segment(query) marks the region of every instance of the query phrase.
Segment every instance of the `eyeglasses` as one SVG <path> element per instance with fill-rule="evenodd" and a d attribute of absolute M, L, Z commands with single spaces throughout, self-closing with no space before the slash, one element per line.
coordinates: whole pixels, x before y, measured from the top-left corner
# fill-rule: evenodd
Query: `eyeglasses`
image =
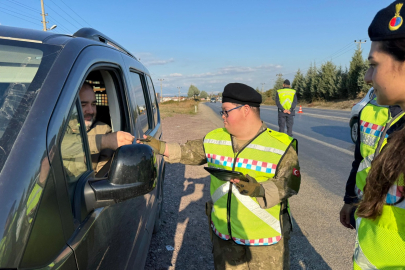
<path fill-rule="evenodd" d="M 225 111 L 226 110 L 220 111 L 221 118 L 223 116 L 224 114 L 227 119 L 229 112 L 231 112 L 231 111 L 239 108 L 244 106 L 245 105 L 242 105 L 238 106 L 229 110 Z"/>

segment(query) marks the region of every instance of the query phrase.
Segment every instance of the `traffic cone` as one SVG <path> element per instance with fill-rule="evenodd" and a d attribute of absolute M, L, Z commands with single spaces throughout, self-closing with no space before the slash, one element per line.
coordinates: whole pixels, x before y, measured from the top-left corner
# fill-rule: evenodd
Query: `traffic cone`
<path fill-rule="evenodd" d="M 298 113 L 303 113 L 302 109 L 302 105 L 300 105 Z"/>

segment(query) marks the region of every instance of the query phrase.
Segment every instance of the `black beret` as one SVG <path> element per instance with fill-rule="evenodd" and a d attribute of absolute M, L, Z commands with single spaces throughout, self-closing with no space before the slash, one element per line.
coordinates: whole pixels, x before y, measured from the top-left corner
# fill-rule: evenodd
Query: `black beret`
<path fill-rule="evenodd" d="M 247 85 L 240 83 L 228 83 L 230 84 L 226 85 L 222 94 L 222 101 L 223 103 L 228 102 L 241 104 L 245 105 L 246 104 L 253 107 L 259 107 L 262 102 L 262 96 L 255 90 L 251 87 Z"/>
<path fill-rule="evenodd" d="M 405 14 L 405 8 L 402 10 L 404 1 L 396 1 L 391 4 L 377 13 L 369 27 L 368 30 L 369 37 L 371 41 L 380 41 L 385 40 L 405 38 L 405 25 L 403 25 L 403 19 L 400 12 L 404 12 L 401 14 Z"/>
<path fill-rule="evenodd" d="M 288 85 L 290 85 L 290 82 L 287 78 L 283 83 L 283 84 Z"/>

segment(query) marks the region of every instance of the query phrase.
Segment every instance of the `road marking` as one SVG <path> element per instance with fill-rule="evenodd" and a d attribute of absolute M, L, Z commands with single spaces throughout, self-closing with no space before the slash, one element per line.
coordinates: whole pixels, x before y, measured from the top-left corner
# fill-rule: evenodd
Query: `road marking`
<path fill-rule="evenodd" d="M 354 152 L 343 148 L 338 147 L 334 145 L 321 141 L 308 136 L 304 135 L 300 133 L 294 132 L 294 135 L 297 135 L 301 137 L 314 142 L 331 148 L 346 154 L 353 156 L 354 154 Z M 279 127 L 276 125 L 264 121 L 266 124 L 267 125 L 275 128 L 275 130 L 278 130 Z M 214 114 L 218 117 L 219 117 L 219 114 Z M 222 121 L 222 118 L 221 119 Z"/>
<path fill-rule="evenodd" d="M 294 132 L 294 136 L 296 136 L 297 135 L 306 139 L 314 142 L 331 148 L 346 154 L 353 156 L 354 154 L 353 152 L 343 148 L 338 147 L 334 145 L 321 141 L 308 136 L 304 135 L 300 133 Z M 267 122 L 264 122 L 269 126 L 271 126 L 277 129 L 278 131 L 278 126 Z"/>
<path fill-rule="evenodd" d="M 305 113 L 302 115 L 308 115 L 318 118 L 327 118 L 336 119 L 340 120 L 345 121 L 345 122 L 350 120 L 350 118 L 334 116 L 324 115 L 315 114 L 311 113 Z M 267 110 L 272 110 L 276 111 L 278 109 L 268 108 L 261 108 Z"/>

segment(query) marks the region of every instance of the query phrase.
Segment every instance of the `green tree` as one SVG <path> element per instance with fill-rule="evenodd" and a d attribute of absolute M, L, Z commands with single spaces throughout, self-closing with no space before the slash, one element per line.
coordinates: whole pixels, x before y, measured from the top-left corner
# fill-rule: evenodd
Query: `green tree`
<path fill-rule="evenodd" d="M 299 68 L 297 72 L 298 73 L 296 73 L 292 84 L 292 88 L 296 90 L 297 98 L 299 99 L 303 98 L 303 96 L 305 89 L 306 85 L 304 76 L 303 75 L 300 70 Z"/>
<path fill-rule="evenodd" d="M 362 51 L 359 47 L 355 52 L 350 63 L 350 66 L 348 74 L 348 78 L 347 83 L 348 93 L 351 98 L 356 98 L 360 92 L 367 92 L 367 91 L 369 87 L 368 86 L 364 81 L 364 76 L 367 69 L 367 62 L 363 59 L 362 55 Z"/>
<path fill-rule="evenodd" d="M 200 90 L 195 86 L 194 85 L 190 85 L 188 92 L 188 97 L 194 97 L 194 98 L 198 97 L 199 93 L 200 95 Z"/>
<path fill-rule="evenodd" d="M 273 92 L 273 98 L 275 101 L 275 95 L 277 94 L 277 90 L 282 89 L 283 87 L 284 78 L 281 76 L 277 76 L 276 82 L 275 83 L 273 87 L 274 91 Z"/>
<path fill-rule="evenodd" d="M 325 62 L 327 63 L 322 64 L 320 69 L 318 72 L 318 79 L 317 90 L 319 97 L 324 99 L 327 100 L 331 100 L 337 97 L 338 95 L 338 89 L 336 83 L 336 75 L 337 71 L 336 66 L 330 61 Z"/>
<path fill-rule="evenodd" d="M 208 96 L 207 92 L 205 91 L 201 91 L 200 96 L 200 98 L 207 98 Z"/>
<path fill-rule="evenodd" d="M 340 66 L 336 74 L 336 85 L 338 93 L 337 98 L 347 98 L 348 96 L 347 82 L 348 80 L 348 74 L 347 67 L 344 71 L 341 66 Z"/>
<path fill-rule="evenodd" d="M 318 74 L 317 73 L 316 65 L 311 63 L 310 67 L 307 71 L 305 78 L 305 86 L 303 96 L 306 101 L 311 102 L 315 99 L 318 98 L 317 93 Z"/>

